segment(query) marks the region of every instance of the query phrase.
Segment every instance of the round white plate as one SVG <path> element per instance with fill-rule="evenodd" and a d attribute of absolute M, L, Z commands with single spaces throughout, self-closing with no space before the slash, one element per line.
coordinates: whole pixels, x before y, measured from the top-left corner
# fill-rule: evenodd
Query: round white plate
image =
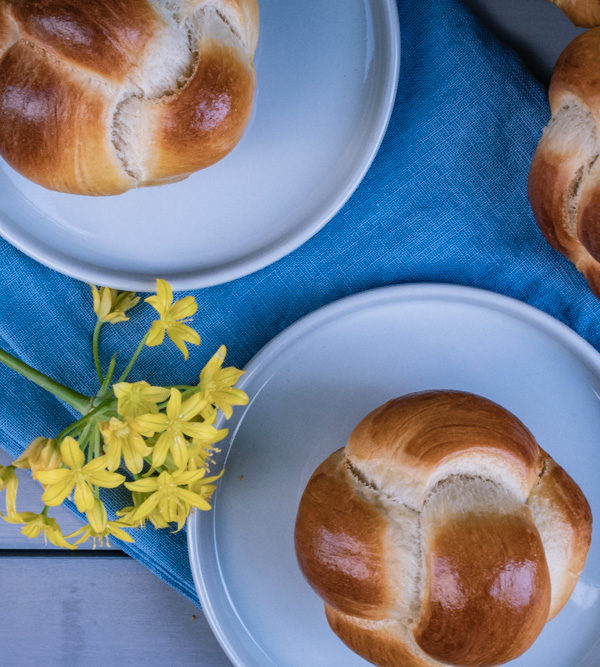
<path fill-rule="evenodd" d="M 216 493 L 213 513 L 194 513 L 189 522 L 190 559 L 200 599 L 217 637 L 234 664 L 249 667 L 355 667 L 368 664 L 345 647 L 328 628 L 321 601 L 302 577 L 294 553 L 293 534 L 298 502 L 310 475 L 322 460 L 345 443 L 354 426 L 369 412 L 392 397 L 427 389 L 455 389 L 473 392 L 491 398 L 517 415 L 532 431 L 540 444 L 572 475 L 587 496 L 596 517 L 600 517 L 600 356 L 591 346 L 560 322 L 522 303 L 484 291 L 451 286 L 417 285 L 380 289 L 340 301 L 301 320 L 267 345 L 251 362 L 241 384 L 252 398 L 249 407 L 236 411 L 223 455 L 227 452 L 226 473 Z M 548 624 L 532 648 L 512 664 L 524 667 L 597 666 L 600 662 L 600 545 L 596 530 L 586 568 L 570 601 L 558 617 Z"/>
<path fill-rule="evenodd" d="M 338 212 L 359 184 L 378 150 L 393 108 L 400 64 L 400 37 L 396 0 L 261 0 L 261 36 L 256 61 L 259 86 L 253 119 L 239 146 L 226 159 L 178 184 L 137 190 L 117 197 L 96 198 L 52 193 L 24 179 L 0 159 L 0 235 L 33 258 L 61 272 L 89 282 L 140 291 L 153 289 L 156 277 L 168 279 L 176 289 L 192 289 L 225 282 L 257 270 L 277 260 L 304 243 Z"/>

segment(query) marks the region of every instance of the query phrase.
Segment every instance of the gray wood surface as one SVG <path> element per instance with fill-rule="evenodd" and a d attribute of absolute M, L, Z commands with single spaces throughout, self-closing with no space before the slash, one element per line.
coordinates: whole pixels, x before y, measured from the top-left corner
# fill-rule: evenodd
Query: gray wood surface
<path fill-rule="evenodd" d="M 231 664 L 214 638 L 201 611 L 137 563 L 118 550 L 84 550 L 68 554 L 44 543 L 42 539 L 30 540 L 20 535 L 19 527 L 0 521 L 0 588 L 3 605 L 0 626 L 0 663 L 1 667 L 58 666 L 63 667 L 121 665 L 125 667 L 175 665 L 199 665 L 222 667 Z M 39 485 L 22 472 L 19 487 L 19 508 L 35 511 L 41 507 Z M 52 513 L 66 533 L 78 529 L 83 523 L 68 510 L 58 507 Z M 9 464 L 9 458 L 0 450 L 0 465 Z"/>
<path fill-rule="evenodd" d="M 54 666 L 63 667 L 119 665 L 150 667 L 168 665 L 219 667 L 230 664 L 214 639 L 201 612 L 138 564 L 115 550 L 62 555 L 44 547 L 43 542 L 24 541 L 17 528 L 0 522 L 0 588 L 3 602 L 0 629 L 0 663 L 3 667 Z M 562 50 L 580 31 L 571 24 L 558 9 L 545 0 L 463 0 L 475 15 L 517 51 L 541 81 L 547 82 L 556 59 Z M 21 488 L 21 497 L 24 506 L 39 497 L 39 491 L 32 481 L 24 479 Z M 67 510 L 53 514 L 66 529 L 73 530 L 80 524 Z"/>
<path fill-rule="evenodd" d="M 212 635 L 202 614 L 195 606 L 157 579 L 141 565 L 129 558 L 101 556 L 95 557 L 3 557 L 0 551 L 0 589 L 3 593 L 0 628 L 0 664 L 4 667 L 105 667 L 112 666 L 127 667 L 198 666 L 223 667 L 230 664 Z"/>

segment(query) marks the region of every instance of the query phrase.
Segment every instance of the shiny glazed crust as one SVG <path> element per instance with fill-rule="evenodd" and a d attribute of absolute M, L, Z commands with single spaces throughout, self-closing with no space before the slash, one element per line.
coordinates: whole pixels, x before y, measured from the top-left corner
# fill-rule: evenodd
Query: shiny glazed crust
<path fill-rule="evenodd" d="M 600 25 L 600 0 L 552 0 L 552 2 L 558 6 L 564 11 L 574 24 L 583 27 L 594 27 Z"/>
<path fill-rule="evenodd" d="M 565 605 L 583 568 L 591 539 L 591 512 L 583 494 L 570 477 L 539 447 L 529 432 L 513 414 L 483 398 L 459 392 L 424 392 L 391 401 L 366 417 L 353 432 L 346 448 L 333 453 L 313 474 L 300 503 L 295 531 L 296 551 L 303 574 L 324 601 L 329 625 L 348 646 L 372 663 L 384 666 L 495 665 L 516 658 L 532 644 L 546 623 Z"/>
<path fill-rule="evenodd" d="M 600 123 L 600 27 L 579 35 L 565 50 L 555 65 L 550 88 L 551 122 L 544 131 L 531 165 L 529 180 L 529 197 L 534 215 L 542 232 L 550 244 L 570 259 L 585 276 L 593 292 L 600 298 L 600 159 L 600 142 L 598 132 Z"/>
<path fill-rule="evenodd" d="M 178 180 L 223 158 L 238 143 L 250 118 L 256 85 L 253 58 L 258 36 L 258 0 L 98 0 L 89 3 L 72 0 L 0 0 L 0 153 L 9 164 L 26 177 L 50 189 L 79 194 L 104 195 L 121 193 L 131 188 Z"/>

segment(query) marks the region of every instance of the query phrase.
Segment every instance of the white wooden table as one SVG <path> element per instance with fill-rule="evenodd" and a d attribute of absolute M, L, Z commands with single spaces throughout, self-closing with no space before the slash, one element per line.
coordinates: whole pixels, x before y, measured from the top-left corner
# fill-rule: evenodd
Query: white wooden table
<path fill-rule="evenodd" d="M 216 667 L 230 664 L 213 636 L 202 614 L 196 607 L 153 576 L 142 566 L 115 549 L 67 553 L 21 538 L 17 528 L 0 521 L 0 587 L 2 605 L 0 609 L 0 663 L 3 667 L 56 666 L 64 667 L 117 665 L 125 667 L 185 666 L 190 665 Z M 558 9 L 544 0 L 465 0 L 466 4 L 488 25 L 515 48 L 541 80 L 547 81 L 554 61 L 565 46 L 580 31 L 571 25 Z M 39 492 L 33 482 L 25 480 L 19 490 L 25 506 L 34 507 L 24 497 L 39 498 Z M 58 521 L 68 529 L 80 527 L 77 520 L 65 509 Z M 0 454 L 0 464 L 7 462 Z"/>

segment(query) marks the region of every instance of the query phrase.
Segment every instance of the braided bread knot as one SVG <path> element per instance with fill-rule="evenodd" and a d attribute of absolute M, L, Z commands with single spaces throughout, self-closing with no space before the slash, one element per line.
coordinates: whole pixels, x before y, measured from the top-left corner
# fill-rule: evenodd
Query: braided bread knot
<path fill-rule="evenodd" d="M 549 243 L 573 262 L 585 276 L 593 292 L 600 298 L 600 159 L 600 68 L 600 27 L 579 35 L 561 55 L 553 71 L 550 89 L 550 102 L 552 117 L 542 136 L 532 162 L 529 179 L 529 197 L 534 215 L 541 230 Z"/>
<path fill-rule="evenodd" d="M 43 0 L 0 0 L 0 155 L 22 175 L 52 190 L 91 195 L 117 194 L 136 187 L 178 181 L 224 157 L 239 141 L 251 116 L 256 80 L 253 59 L 258 37 L 258 0 Z"/>
<path fill-rule="evenodd" d="M 344 642 L 368 660 L 382 666 L 494 665 L 516 658 L 532 644 L 547 621 L 557 614 L 567 601 L 584 566 L 591 538 L 591 512 L 584 495 L 570 477 L 541 449 L 525 426 L 507 410 L 481 397 L 460 392 L 436 391 L 411 395 L 391 401 L 367 416 L 352 433 L 347 446 L 331 455 L 312 475 L 300 503 L 295 532 L 296 550 L 301 570 L 324 602 L 328 623 Z"/>

